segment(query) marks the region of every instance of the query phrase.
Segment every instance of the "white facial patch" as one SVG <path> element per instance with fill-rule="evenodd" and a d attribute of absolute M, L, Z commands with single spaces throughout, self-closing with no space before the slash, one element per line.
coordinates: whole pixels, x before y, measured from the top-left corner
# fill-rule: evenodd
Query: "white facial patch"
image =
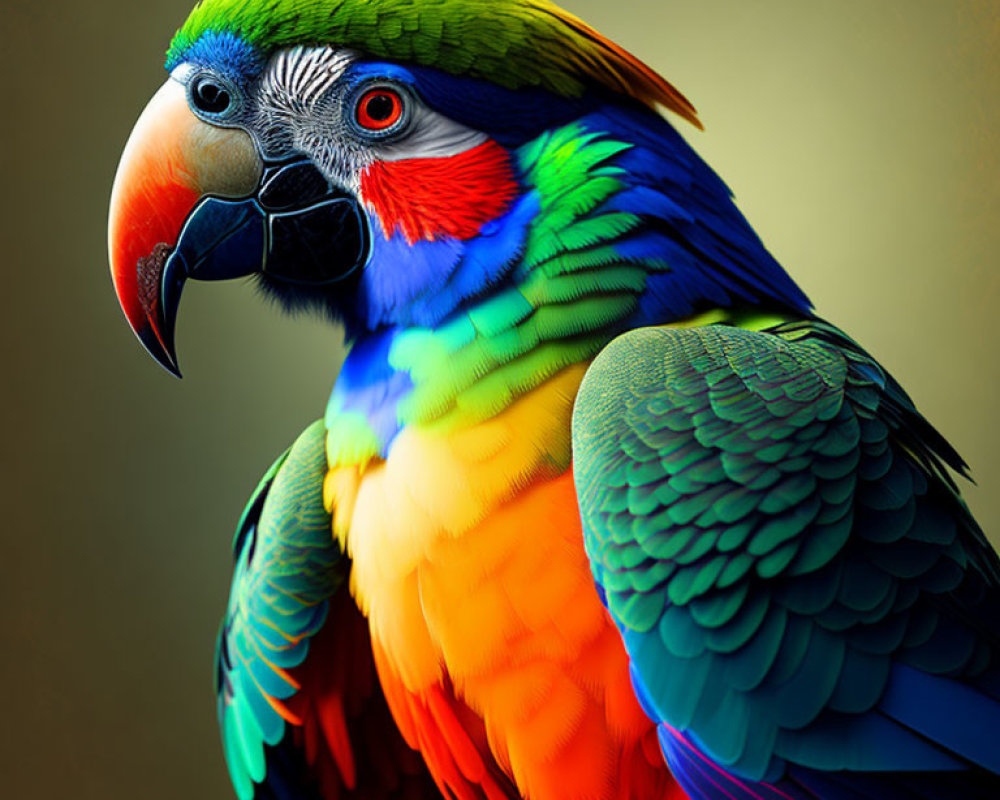
<path fill-rule="evenodd" d="M 418 158 L 439 158 L 457 155 L 487 141 L 487 135 L 443 116 L 428 107 L 407 87 L 401 87 L 410 121 L 397 137 L 380 140 L 377 135 L 366 136 L 356 123 L 357 86 L 341 81 L 351 64 L 361 59 L 360 53 L 344 48 L 299 46 L 279 51 L 272 58 L 258 84 L 250 126 L 266 158 L 278 160 L 300 152 L 310 158 L 331 181 L 347 189 L 358 190 L 363 170 L 374 161 L 395 161 Z M 380 85 L 400 85 L 388 77 L 374 81 Z"/>
<path fill-rule="evenodd" d="M 466 151 L 485 142 L 488 138 L 485 133 L 464 126 L 430 109 L 418 100 L 411 112 L 413 116 L 407 135 L 395 142 L 375 145 L 379 160 L 392 161 L 416 158 L 437 158 L 453 156 Z"/>
<path fill-rule="evenodd" d="M 260 80 L 255 103 L 255 112 L 252 126 L 260 142 L 262 151 L 266 158 L 281 159 L 297 151 L 310 156 L 309 143 L 340 136 L 336 99 L 332 97 L 338 81 L 356 57 L 355 52 L 345 49 L 295 47 L 280 51 L 272 58 Z"/>
<path fill-rule="evenodd" d="M 322 97 L 339 79 L 357 56 L 353 51 L 341 48 L 306 48 L 301 46 L 279 51 L 272 59 L 263 80 L 259 101 L 262 108 L 283 109 L 289 112 L 310 113 Z"/>

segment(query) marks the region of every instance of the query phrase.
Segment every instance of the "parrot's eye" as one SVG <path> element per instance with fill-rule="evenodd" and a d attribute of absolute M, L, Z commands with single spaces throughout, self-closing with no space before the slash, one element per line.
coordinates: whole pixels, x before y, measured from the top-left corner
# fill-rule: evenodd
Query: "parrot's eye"
<path fill-rule="evenodd" d="M 209 117 L 217 118 L 229 116 L 235 109 L 236 105 L 233 89 L 224 81 L 218 77 L 209 73 L 204 73 L 195 76 L 189 83 L 189 94 L 190 102 L 194 109 Z"/>
<path fill-rule="evenodd" d="M 394 133 L 405 125 L 406 108 L 402 94 L 392 87 L 379 86 L 364 91 L 359 95 L 354 108 L 354 119 L 361 131 L 368 134 L 375 134 L 381 137 Z"/>

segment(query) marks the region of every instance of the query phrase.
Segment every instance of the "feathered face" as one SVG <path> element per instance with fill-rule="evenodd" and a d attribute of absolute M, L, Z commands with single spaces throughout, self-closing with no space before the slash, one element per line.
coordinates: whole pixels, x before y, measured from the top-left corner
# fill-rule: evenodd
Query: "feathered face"
<path fill-rule="evenodd" d="M 487 142 L 487 135 L 455 122 L 431 109 L 417 95 L 411 74 L 390 64 L 364 63 L 356 52 L 330 47 L 296 47 L 276 52 L 259 78 L 243 85 L 212 68 L 188 62 L 176 67 L 171 76 L 185 88 L 194 113 L 211 124 L 243 128 L 252 136 L 261 157 L 270 164 L 305 155 L 332 184 L 359 195 L 364 175 L 374 164 L 433 157 L 447 159 Z"/>
<path fill-rule="evenodd" d="M 161 364 L 176 373 L 172 329 L 181 287 L 187 278 L 214 279 L 251 275 L 288 307 L 317 306 L 346 321 L 349 337 L 387 326 L 436 324 L 464 299 L 497 285 L 523 241 L 532 210 L 514 152 L 545 131 L 580 117 L 599 98 L 617 97 L 630 108 L 660 104 L 695 122 L 694 109 L 673 87 L 641 62 L 547 0 L 345 0 L 305 3 L 300 0 L 201 0 L 173 41 L 167 56 L 171 77 L 142 114 L 123 156 L 113 190 L 109 237 L 114 282 L 125 314 L 144 345 Z"/>
<path fill-rule="evenodd" d="M 416 258 L 414 271 L 399 263 L 401 255 L 433 243 L 459 242 L 478 235 L 484 225 L 506 213 L 519 193 L 510 151 L 484 132 L 437 111 L 424 98 L 415 72 L 392 64 L 372 61 L 347 48 L 296 46 L 276 51 L 258 68 L 251 50 L 234 36 L 204 36 L 178 65 L 144 112 L 123 155 L 112 198 L 111 235 L 112 268 L 121 303 L 135 331 L 152 355 L 174 373 L 173 323 L 184 279 L 210 280 L 256 274 L 265 288 L 289 307 L 316 305 L 345 319 L 356 330 L 384 322 L 387 307 L 417 293 L 432 276 L 427 256 Z M 437 76 L 438 92 L 445 91 L 446 76 Z M 366 300 L 358 305 L 359 287 Z"/>

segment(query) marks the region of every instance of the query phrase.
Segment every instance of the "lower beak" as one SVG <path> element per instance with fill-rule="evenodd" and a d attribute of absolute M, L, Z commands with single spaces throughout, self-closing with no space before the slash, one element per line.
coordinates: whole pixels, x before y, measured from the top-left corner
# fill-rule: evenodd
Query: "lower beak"
<path fill-rule="evenodd" d="M 119 301 L 132 329 L 153 358 L 173 374 L 180 376 L 174 346 L 175 319 L 182 289 L 186 279 L 215 280 L 235 278 L 262 272 L 282 282 L 311 285 L 336 283 L 362 267 L 368 248 L 364 218 L 353 199 L 334 191 L 312 164 L 303 160 L 264 165 L 249 134 L 239 129 L 216 127 L 198 119 L 188 107 L 184 86 L 171 79 L 157 92 L 141 116 L 124 151 L 113 188 L 109 224 L 109 246 L 112 276 Z"/>

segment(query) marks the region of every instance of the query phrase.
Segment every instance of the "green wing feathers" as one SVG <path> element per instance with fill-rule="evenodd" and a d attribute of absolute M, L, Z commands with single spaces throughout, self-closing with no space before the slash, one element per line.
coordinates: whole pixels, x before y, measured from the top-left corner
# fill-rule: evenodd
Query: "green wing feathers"
<path fill-rule="evenodd" d="M 318 421 L 274 464 L 256 490 L 240 522 L 235 542 L 236 565 L 227 614 L 220 632 L 216 658 L 218 710 L 226 759 L 237 795 L 242 800 L 276 800 L 350 796 L 391 797 L 437 796 L 420 756 L 407 747 L 390 716 L 375 673 L 367 625 L 345 587 L 349 563 L 333 539 L 330 516 L 323 506 L 322 487 L 326 472 L 325 427 Z"/>
<path fill-rule="evenodd" d="M 238 796 L 243 800 L 254 797 L 254 785 L 265 781 L 267 770 L 265 746 L 276 746 L 285 738 L 288 713 L 283 702 L 294 696 L 300 686 L 289 672 L 305 661 L 311 639 L 325 622 L 328 601 L 343 580 L 343 559 L 330 534 L 330 518 L 322 505 L 322 482 L 325 471 L 324 430 L 319 422 L 310 427 L 291 448 L 275 462 L 255 492 L 241 520 L 234 544 L 236 564 L 226 619 L 220 632 L 217 661 L 219 716 L 227 762 Z"/>
<path fill-rule="evenodd" d="M 784 324 L 760 332 L 719 325 L 690 329 L 641 329 L 616 339 L 594 362 L 580 391 L 574 417 L 574 467 L 587 547 L 595 577 L 632 657 L 637 692 L 652 714 L 675 731 L 687 732 L 714 761 L 741 779 L 774 782 L 789 764 L 820 770 L 955 769 L 989 760 L 980 746 L 952 730 L 915 733 L 887 699 L 887 687 L 904 685 L 893 670 L 910 669 L 973 683 L 997 668 L 999 632 L 987 613 L 1000 585 L 997 559 L 958 495 L 944 465 L 963 470 L 963 463 L 879 365 L 837 329 L 818 321 Z M 936 690 L 911 705 L 933 704 Z"/>

